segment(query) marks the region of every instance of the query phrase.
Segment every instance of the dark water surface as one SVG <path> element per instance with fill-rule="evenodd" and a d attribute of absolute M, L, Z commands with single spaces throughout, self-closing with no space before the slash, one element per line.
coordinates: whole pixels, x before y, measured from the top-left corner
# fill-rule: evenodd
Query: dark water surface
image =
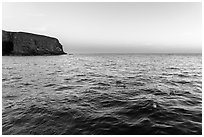
<path fill-rule="evenodd" d="M 97 55 L 74 55 L 52 56 L 44 56 L 16 57 L 6 56 L 2 57 L 2 130 L 3 134 L 110 134 L 198 134 L 202 134 L 202 55 L 166 55 L 168 54 L 143 55 L 95 54 Z"/>

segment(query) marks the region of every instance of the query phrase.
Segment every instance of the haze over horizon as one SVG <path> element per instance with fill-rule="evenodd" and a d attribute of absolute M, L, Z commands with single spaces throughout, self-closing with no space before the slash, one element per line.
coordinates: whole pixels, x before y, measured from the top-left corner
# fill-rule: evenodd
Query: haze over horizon
<path fill-rule="evenodd" d="M 2 2 L 2 29 L 8 31 L 20 31 L 33 33 L 55 37 L 58 39 L 63 46 L 65 52 L 72 53 L 201 53 L 202 51 L 202 2 L 190 2 L 182 3 L 178 2 L 172 3 L 169 2 L 165 3 L 157 2 L 153 3 L 145 2 L 146 3 L 138 2 L 129 3 L 111 2 L 107 3 L 103 2 L 92 3 L 92 2 L 83 3 L 79 2 L 75 3 L 67 2 L 52 3 L 52 2 L 47 3 L 43 2 L 25 3 L 21 2 L 13 3 L 8 3 Z"/>

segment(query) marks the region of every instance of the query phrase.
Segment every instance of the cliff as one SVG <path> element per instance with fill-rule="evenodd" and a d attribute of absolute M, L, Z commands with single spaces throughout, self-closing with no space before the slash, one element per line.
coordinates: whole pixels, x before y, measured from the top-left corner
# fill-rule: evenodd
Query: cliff
<path fill-rule="evenodd" d="M 57 55 L 66 54 L 63 50 L 63 48 L 61 44 L 59 43 L 58 39 L 46 36 L 29 33 L 23 32 L 10 32 L 2 30 L 2 55 Z"/>

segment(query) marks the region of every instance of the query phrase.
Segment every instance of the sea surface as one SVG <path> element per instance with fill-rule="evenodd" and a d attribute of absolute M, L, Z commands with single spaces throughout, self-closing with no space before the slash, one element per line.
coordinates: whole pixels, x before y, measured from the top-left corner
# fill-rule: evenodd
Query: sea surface
<path fill-rule="evenodd" d="M 50 134 L 95 135 L 99 135 L 103 134 L 107 135 L 152 134 L 166 134 L 170 135 L 175 134 L 202 134 L 202 54 L 79 54 L 73 55 L 51 56 L 2 56 L 2 132 L 4 135 L 9 134 L 17 135 L 18 134 L 37 134 L 46 135 Z"/>

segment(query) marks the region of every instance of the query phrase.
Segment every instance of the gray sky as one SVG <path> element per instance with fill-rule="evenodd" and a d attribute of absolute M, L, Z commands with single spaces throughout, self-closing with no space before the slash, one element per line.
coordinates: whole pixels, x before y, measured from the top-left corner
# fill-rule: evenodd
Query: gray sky
<path fill-rule="evenodd" d="M 22 31 L 46 35 L 58 38 L 63 47 L 66 52 L 76 53 L 93 52 L 112 52 L 148 53 L 163 52 L 167 53 L 184 52 L 202 52 L 202 40 L 201 35 L 202 29 L 202 4 L 189 2 L 187 3 L 161 3 L 157 2 L 153 3 L 137 3 L 139 2 L 131 3 L 71 3 L 67 2 L 63 3 L 62 2 L 56 3 L 21 3 L 3 3 L 2 6 L 2 25 L 4 30 L 13 31 Z"/>

